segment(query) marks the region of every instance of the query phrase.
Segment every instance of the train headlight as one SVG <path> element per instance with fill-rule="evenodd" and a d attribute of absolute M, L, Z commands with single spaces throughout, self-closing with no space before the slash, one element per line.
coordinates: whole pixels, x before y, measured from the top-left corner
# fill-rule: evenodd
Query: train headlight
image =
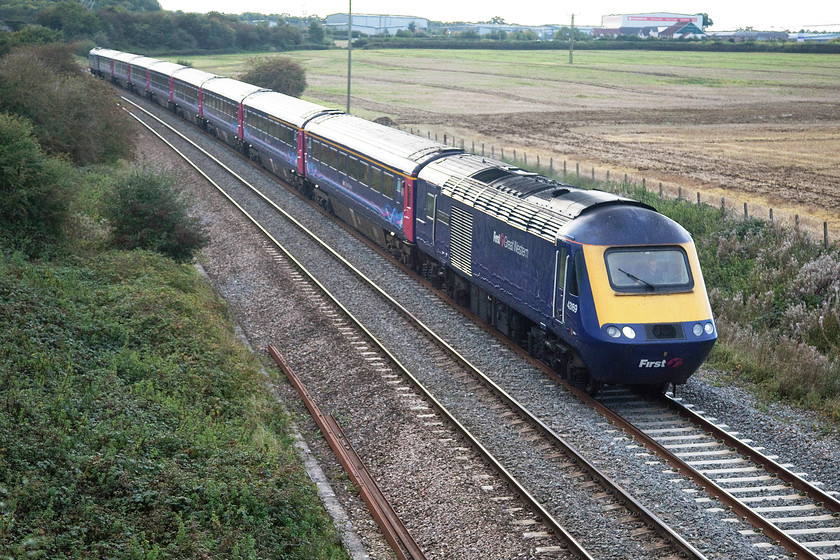
<path fill-rule="evenodd" d="M 694 335 L 698 337 L 702 335 L 704 331 L 704 326 L 698 323 L 694 325 L 692 330 Z"/>
<path fill-rule="evenodd" d="M 607 335 L 611 337 L 612 338 L 619 338 L 621 335 L 621 333 L 617 326 L 609 326 L 606 330 Z"/>
<path fill-rule="evenodd" d="M 714 333 L 714 325 L 711 323 L 706 323 L 704 329 L 706 333 L 706 334 L 711 335 Z"/>
<path fill-rule="evenodd" d="M 636 337 L 636 333 L 634 329 L 630 326 L 626 326 L 622 328 L 622 334 L 629 339 L 633 339 Z"/>

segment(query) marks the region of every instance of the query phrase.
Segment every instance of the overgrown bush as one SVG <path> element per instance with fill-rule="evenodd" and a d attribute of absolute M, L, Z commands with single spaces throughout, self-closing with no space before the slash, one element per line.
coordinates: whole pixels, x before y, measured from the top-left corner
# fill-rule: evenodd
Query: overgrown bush
<path fill-rule="evenodd" d="M 300 97 L 306 88 L 306 82 L 305 69 L 298 63 L 289 57 L 257 57 L 247 61 L 250 69 L 239 78 L 243 81 L 295 97 Z"/>
<path fill-rule="evenodd" d="M 188 216 L 188 203 L 178 194 L 176 177 L 166 172 L 135 168 L 115 180 L 112 194 L 102 211 L 112 228 L 112 242 L 115 247 L 123 249 L 145 249 L 163 254 L 179 262 L 189 262 L 199 250 L 207 244 L 209 239 L 199 219 Z"/>
<path fill-rule="evenodd" d="M 23 119 L 0 113 L 0 242 L 7 250 L 20 251 L 31 257 L 42 257 L 57 250 L 63 236 L 63 229 L 68 217 L 68 209 L 76 180 L 76 171 L 66 162 L 46 155 L 32 135 L 32 126 Z"/>
<path fill-rule="evenodd" d="M 34 133 L 43 148 L 52 155 L 66 154 L 78 165 L 111 162 L 130 156 L 131 142 L 128 118 L 118 107 L 115 95 L 106 84 L 82 72 L 67 45 L 54 45 L 16 49 L 0 60 L 0 110 L 24 116 L 34 123 Z"/>

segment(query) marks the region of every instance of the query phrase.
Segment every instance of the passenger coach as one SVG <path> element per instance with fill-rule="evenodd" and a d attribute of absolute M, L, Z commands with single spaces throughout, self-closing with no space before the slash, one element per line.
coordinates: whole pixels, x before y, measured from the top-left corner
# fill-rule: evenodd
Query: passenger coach
<path fill-rule="evenodd" d="M 334 211 L 341 218 L 407 263 L 412 259 L 414 238 L 414 188 L 419 170 L 431 161 L 460 151 L 430 140 L 342 113 L 333 113 L 314 118 L 306 124 L 307 145 L 306 178 L 317 186 L 315 196 Z"/>

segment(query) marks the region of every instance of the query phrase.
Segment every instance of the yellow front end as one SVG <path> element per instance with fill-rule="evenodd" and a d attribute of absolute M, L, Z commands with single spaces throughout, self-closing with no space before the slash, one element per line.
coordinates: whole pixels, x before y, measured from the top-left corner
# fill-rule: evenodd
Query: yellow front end
<path fill-rule="evenodd" d="M 680 323 L 711 320 L 712 313 L 697 256 L 693 243 L 680 244 L 687 256 L 694 284 L 690 291 L 675 293 L 662 292 L 638 293 L 618 293 L 611 287 L 605 263 L 605 253 L 610 247 L 603 246 L 583 245 L 583 249 L 592 291 L 598 323 L 601 328 L 606 324 L 628 324 Z"/>

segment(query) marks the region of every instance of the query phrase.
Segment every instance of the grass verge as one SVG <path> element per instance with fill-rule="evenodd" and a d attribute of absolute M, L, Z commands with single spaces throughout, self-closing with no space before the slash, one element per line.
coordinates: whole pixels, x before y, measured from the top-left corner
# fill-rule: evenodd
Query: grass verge
<path fill-rule="evenodd" d="M 235 339 L 225 307 L 193 269 L 148 252 L 105 251 L 92 257 L 67 257 L 60 262 L 38 263 L 11 256 L 0 256 L 0 324 L 4 325 L 0 355 L 0 556 L 7 558 L 281 558 L 286 559 L 347 558 L 287 438 L 287 417 L 267 390 L 256 358 Z"/>

